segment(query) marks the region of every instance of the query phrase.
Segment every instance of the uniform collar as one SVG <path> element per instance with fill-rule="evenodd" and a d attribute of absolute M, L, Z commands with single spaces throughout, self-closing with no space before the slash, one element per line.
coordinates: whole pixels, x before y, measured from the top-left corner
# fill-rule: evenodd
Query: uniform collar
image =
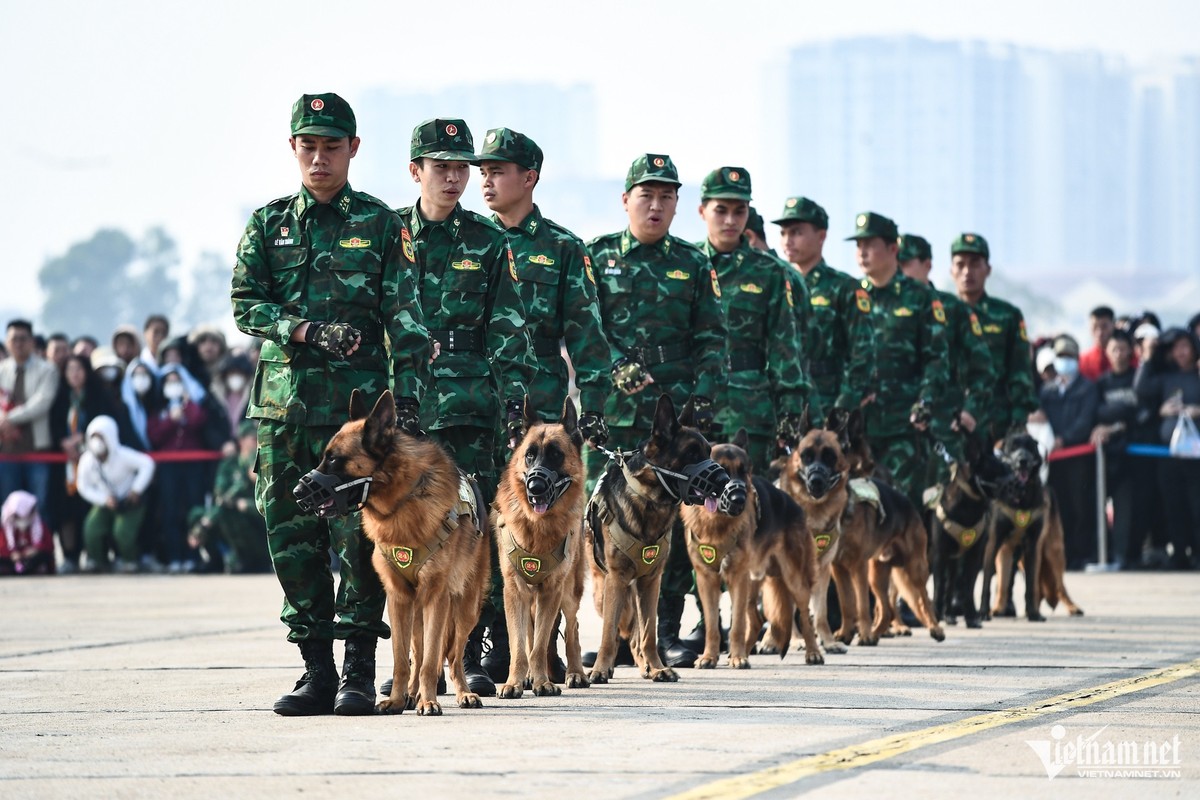
<path fill-rule="evenodd" d="M 517 226 L 506 229 L 510 232 L 521 232 L 532 238 L 536 236 L 538 232 L 544 225 L 544 219 L 537 205 L 535 203 L 532 210 Z M 499 227 L 504 228 L 504 225 L 496 214 L 493 214 L 491 218 Z"/>
<path fill-rule="evenodd" d="M 861 286 L 870 293 L 875 294 L 880 294 L 888 292 L 898 295 L 902 292 L 906 281 L 910 280 L 897 268 L 896 272 L 888 283 L 882 286 L 876 287 L 869 279 L 865 277 L 861 279 Z"/>
<path fill-rule="evenodd" d="M 420 209 L 420 199 L 413 205 L 406 221 L 413 237 L 417 238 L 426 229 L 434 229 L 442 226 L 452 237 L 456 237 L 461 228 L 464 211 L 460 203 L 456 204 L 450 215 L 440 221 L 431 221 L 424 217 Z"/>
<path fill-rule="evenodd" d="M 672 247 L 671 238 L 669 233 L 657 242 L 651 245 L 642 244 L 632 233 L 628 226 L 623 232 L 621 236 L 620 247 L 620 252 L 623 257 L 637 247 L 642 247 L 657 251 L 664 255 L 669 255 Z"/>
<path fill-rule="evenodd" d="M 826 271 L 830 270 L 823 256 L 814 267 L 805 275 L 801 273 L 810 287 L 814 287 Z M 799 272 L 798 268 L 796 271 Z"/>
<path fill-rule="evenodd" d="M 745 260 L 751 248 L 748 242 L 743 238 L 732 251 L 725 253 L 717 250 L 707 238 L 700 245 L 700 249 L 705 253 L 712 265 L 723 264 L 731 264 L 739 267 Z"/>
<path fill-rule="evenodd" d="M 353 191 L 348 181 L 333 199 L 327 205 L 344 218 L 349 218 L 352 204 L 354 200 Z M 293 209 L 296 218 L 301 219 L 311 209 L 321 204 L 312 196 L 307 187 L 303 185 L 294 202 Z"/>

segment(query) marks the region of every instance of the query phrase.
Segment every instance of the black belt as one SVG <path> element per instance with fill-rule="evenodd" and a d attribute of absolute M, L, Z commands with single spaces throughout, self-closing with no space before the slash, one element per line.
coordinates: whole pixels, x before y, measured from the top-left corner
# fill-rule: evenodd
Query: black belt
<path fill-rule="evenodd" d="M 835 362 L 814 362 L 809 365 L 808 373 L 810 377 L 824 377 L 842 373 L 841 369 Z"/>
<path fill-rule="evenodd" d="M 687 358 L 692 354 L 689 344 L 677 343 L 672 344 L 653 346 L 642 346 L 635 348 L 634 352 L 644 366 L 651 366 Z"/>
<path fill-rule="evenodd" d="M 766 361 L 761 353 L 753 351 L 732 352 L 729 357 L 729 368 L 731 372 L 743 371 L 762 370 L 766 367 Z"/>
<path fill-rule="evenodd" d="M 442 352 L 456 351 L 461 352 L 484 352 L 484 346 L 483 336 L 480 331 L 471 329 L 462 330 L 433 330 L 429 332 L 432 339 L 440 344 Z"/>
<path fill-rule="evenodd" d="M 559 338 L 533 337 L 532 342 L 534 352 L 537 357 L 550 357 L 559 356 L 561 352 Z"/>

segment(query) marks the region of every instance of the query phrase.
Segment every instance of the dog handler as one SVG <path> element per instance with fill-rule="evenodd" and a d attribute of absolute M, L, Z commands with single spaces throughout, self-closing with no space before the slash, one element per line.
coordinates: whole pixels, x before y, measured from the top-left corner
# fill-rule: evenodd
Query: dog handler
<path fill-rule="evenodd" d="M 292 108 L 290 145 L 301 172 L 301 190 L 254 211 L 239 245 L 231 292 L 234 317 L 241 332 L 265 339 L 247 415 L 259 419 L 256 505 L 266 521 L 269 553 L 285 597 L 281 618 L 303 655 L 306 670 L 293 691 L 277 699 L 273 710 L 280 715 L 369 714 L 374 710 L 375 641 L 390 636 L 382 617 L 386 596 L 371 561 L 373 546 L 363 533 L 359 514 L 326 520 L 300 512 L 292 493 L 300 478 L 320 462 L 325 445 L 346 419 L 351 391 L 358 388 L 372 398 L 392 388 L 401 425 L 411 434 L 419 430 L 418 408 L 428 377 L 431 344 L 422 319 L 413 264 L 401 218 L 379 200 L 349 187 L 348 166 L 360 147 L 352 108 L 337 94 L 303 95 Z M 347 641 L 340 687 L 331 645 L 335 638 Z M 328 553 L 332 546 L 340 562 L 340 583 L 335 594 Z"/>

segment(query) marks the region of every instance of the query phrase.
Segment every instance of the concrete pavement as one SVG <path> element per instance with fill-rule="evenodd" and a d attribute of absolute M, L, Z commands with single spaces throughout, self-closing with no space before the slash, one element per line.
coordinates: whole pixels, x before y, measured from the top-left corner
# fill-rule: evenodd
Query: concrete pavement
<path fill-rule="evenodd" d="M 269 708 L 301 673 L 299 655 L 278 620 L 281 597 L 273 576 L 83 576 L 0 580 L 0 793 L 1 797 L 547 797 L 790 797 L 831 788 L 844 797 L 1008 797 L 1030 793 L 1068 797 L 1188 797 L 1200 791 L 1200 679 L 1184 668 L 1151 682 L 1124 683 L 1104 695 L 1081 691 L 1200 659 L 1200 575 L 1193 573 L 1068 573 L 1067 587 L 1088 615 L 1073 619 L 1056 612 L 1045 624 L 996 619 L 979 632 L 951 626 L 940 645 L 924 633 L 826 657 L 825 666 L 805 667 L 802 656 L 753 656 L 751 670 L 683 671 L 679 684 L 650 685 L 629 668 L 618 669 L 613 682 L 553 698 L 487 699 L 483 710 L 458 710 L 450 697 L 443 717 L 282 718 Z M 1100 748 L 1159 754 L 1164 777 L 1081 777 L 1074 744 L 1089 737 Z M 598 643 L 598 627 L 588 593 L 582 620 L 585 649 Z M 976 717 L 1010 709 L 998 726 L 980 727 Z M 390 673 L 390 648 L 380 647 L 380 675 Z M 1065 694 L 1086 705 L 1046 700 Z"/>

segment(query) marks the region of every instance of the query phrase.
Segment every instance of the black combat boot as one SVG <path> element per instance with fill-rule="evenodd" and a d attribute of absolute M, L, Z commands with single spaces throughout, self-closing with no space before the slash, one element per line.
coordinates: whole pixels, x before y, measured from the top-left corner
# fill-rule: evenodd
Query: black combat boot
<path fill-rule="evenodd" d="M 658 610 L 657 640 L 659 653 L 664 665 L 670 667 L 694 667 L 698 654 L 686 646 L 679 638 L 680 625 L 685 602 L 685 597 L 674 597 L 660 596 Z"/>
<path fill-rule="evenodd" d="M 679 639 L 687 648 L 697 653 L 703 653 L 706 647 L 706 623 L 702 612 L 700 620 L 688 635 Z M 720 618 L 718 615 L 718 624 L 720 632 L 720 651 L 727 654 L 729 650 L 729 629 L 721 624 Z"/>
<path fill-rule="evenodd" d="M 445 669 L 443 668 L 438 675 L 436 690 L 437 695 L 447 695 L 447 683 L 445 675 Z M 380 686 L 380 697 L 386 697 L 390 696 L 393 685 L 393 679 L 389 676 Z"/>
<path fill-rule="evenodd" d="M 375 671 L 375 656 L 377 637 L 365 635 L 349 637 L 345 643 L 345 655 L 341 682 L 334 702 L 334 713 L 340 715 L 369 715 L 374 713 L 376 695 L 374 687 Z"/>
<path fill-rule="evenodd" d="M 547 659 L 550 681 L 557 684 L 566 684 L 566 665 L 558 652 L 557 642 L 561 635 L 560 627 L 563 617 L 561 611 L 556 617 L 547 648 Z"/>
<path fill-rule="evenodd" d="M 481 663 L 482 655 L 484 626 L 477 625 L 469 636 L 464 653 L 464 671 L 468 687 L 471 692 L 483 697 L 493 697 L 496 693 L 495 685 L 492 679 Z"/>
<path fill-rule="evenodd" d="M 275 713 L 287 716 L 307 716 L 333 714 L 335 698 L 338 692 L 338 678 L 333 656 L 332 640 L 307 640 L 298 643 L 305 662 L 305 671 L 293 691 L 280 697 L 275 703 L 273 709 Z"/>
<path fill-rule="evenodd" d="M 629 640 L 619 636 L 613 667 L 630 666 L 636 666 L 636 661 L 633 656 Z M 598 655 L 597 651 L 587 651 L 582 654 L 581 660 L 584 667 L 590 668 L 594 667 Z"/>
<path fill-rule="evenodd" d="M 494 682 L 503 684 L 507 679 L 509 672 L 510 662 L 509 638 L 505 619 L 501 619 L 500 624 L 494 624 L 488 628 L 488 637 L 490 641 L 490 648 L 485 645 L 481 662 L 481 666 Z"/>

